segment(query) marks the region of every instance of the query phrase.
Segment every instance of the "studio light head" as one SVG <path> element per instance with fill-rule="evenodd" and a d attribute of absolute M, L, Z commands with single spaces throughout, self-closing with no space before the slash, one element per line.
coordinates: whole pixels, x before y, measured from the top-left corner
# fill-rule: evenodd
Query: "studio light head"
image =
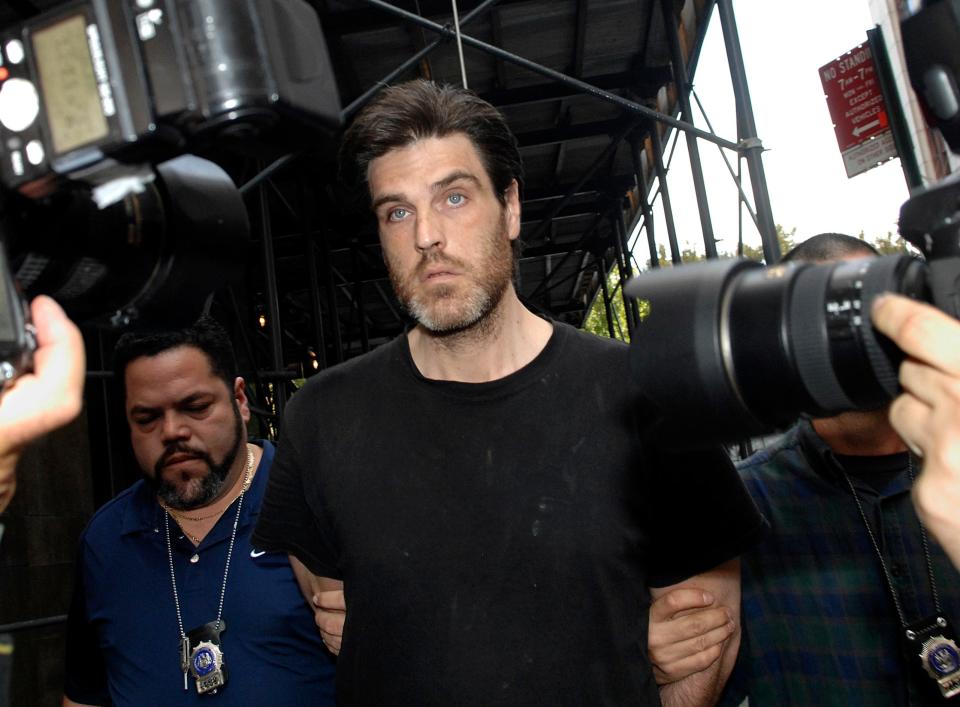
<path fill-rule="evenodd" d="M 0 32 L 0 188 L 3 234 L 14 273 L 28 296 L 42 292 L 55 296 L 73 317 L 123 327 L 148 316 L 153 323 L 191 320 L 211 292 L 241 277 L 250 229 L 244 204 L 231 179 L 220 166 L 189 153 L 269 146 L 289 149 L 340 123 L 340 105 L 317 13 L 304 0 L 85 0 L 70 2 Z"/>

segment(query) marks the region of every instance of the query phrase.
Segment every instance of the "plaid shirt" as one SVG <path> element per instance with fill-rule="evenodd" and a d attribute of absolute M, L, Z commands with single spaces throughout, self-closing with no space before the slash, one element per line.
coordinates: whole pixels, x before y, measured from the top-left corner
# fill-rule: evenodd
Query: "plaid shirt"
<path fill-rule="evenodd" d="M 772 527 L 753 550 L 743 556 L 742 618 L 744 634 L 737 663 L 720 704 L 738 706 L 747 695 L 751 707 L 798 705 L 806 707 L 944 704 L 932 679 L 908 666 L 919 668 L 918 650 L 908 657 L 900 645 L 901 626 L 876 553 L 838 463 L 825 443 L 805 420 L 786 433 L 774 446 L 759 452 L 738 466 L 748 489 Z M 893 579 L 908 624 L 935 614 L 919 525 L 909 497 L 910 478 L 905 468 L 878 492 L 851 476 Z M 930 544 L 936 584 L 943 612 L 955 630 L 960 618 L 960 576 L 931 537 Z"/>

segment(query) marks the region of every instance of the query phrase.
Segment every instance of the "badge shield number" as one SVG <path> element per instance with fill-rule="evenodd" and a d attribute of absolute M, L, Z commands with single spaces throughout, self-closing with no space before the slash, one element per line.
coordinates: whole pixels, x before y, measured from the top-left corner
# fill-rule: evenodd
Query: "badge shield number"
<path fill-rule="evenodd" d="M 918 656 L 920 664 L 927 676 L 935 682 L 943 698 L 951 698 L 960 695 L 960 649 L 954 638 L 947 620 L 941 616 L 935 616 L 912 624 L 907 627 L 905 634 L 910 652 Z M 960 698 L 956 701 L 960 706 Z"/>
<path fill-rule="evenodd" d="M 937 635 L 930 638 L 923 643 L 920 658 L 925 671 L 937 682 L 941 692 L 945 698 L 952 698 L 960 693 L 960 652 L 956 642 L 941 635 Z"/>
<path fill-rule="evenodd" d="M 188 661 L 189 671 L 195 681 L 198 694 L 214 694 L 227 683 L 227 669 L 221 645 L 221 635 L 226 629 L 226 622 L 221 620 L 216 622 L 211 622 L 191 631 L 187 635 L 190 651 Z"/>
<path fill-rule="evenodd" d="M 209 641 L 203 641 L 193 648 L 190 659 L 190 670 L 196 682 L 196 687 L 199 694 L 204 694 L 216 690 L 224 685 L 226 681 L 225 668 L 223 660 L 223 655 L 218 646 Z"/>

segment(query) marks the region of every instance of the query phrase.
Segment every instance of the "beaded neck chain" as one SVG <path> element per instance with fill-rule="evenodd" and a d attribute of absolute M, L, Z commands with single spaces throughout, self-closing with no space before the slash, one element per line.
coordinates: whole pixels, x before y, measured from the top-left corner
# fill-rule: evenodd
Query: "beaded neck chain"
<path fill-rule="evenodd" d="M 245 493 L 249 485 L 254 459 L 253 453 L 248 446 L 244 480 L 238 499 L 236 515 L 233 524 L 226 559 L 218 606 L 215 631 L 219 632 L 222 620 L 222 613 L 229 570 Z M 169 568 L 181 645 L 189 644 L 183 624 L 182 616 L 176 582 L 169 525 L 170 512 L 168 508 L 164 516 L 164 522 Z M 184 690 L 188 690 L 187 681 L 187 666 L 183 663 Z M 187 535 L 194 540 L 194 536 Z M 199 544 L 199 540 L 194 541 Z"/>
<path fill-rule="evenodd" d="M 866 514 L 859 496 L 847 472 L 843 470 L 843 476 L 854 499 L 880 564 L 884 578 L 896 610 L 902 628 L 906 630 L 908 623 L 896 590 L 891 573 L 885 561 L 878 542 Z M 924 525 L 920 522 L 921 541 L 935 610 L 939 616 L 942 612 L 939 597 L 935 580 L 927 535 Z M 908 475 L 912 483 L 915 478 L 912 455 L 908 455 L 908 463 L 907 467 Z"/>
<path fill-rule="evenodd" d="M 887 564 L 884 559 L 877 539 L 859 497 L 849 476 L 844 469 L 843 475 L 853 496 L 883 572 L 883 576 L 896 610 L 908 653 L 915 653 L 919 661 L 919 665 L 939 689 L 943 698 L 948 699 L 960 695 L 960 649 L 953 637 L 948 619 L 943 613 L 936 584 L 927 533 L 920 520 L 920 534 L 931 594 L 935 610 L 935 615 L 921 618 L 909 624 Z M 915 480 L 913 457 L 908 454 L 907 470 L 911 483 Z M 918 662 L 910 662 L 914 667 Z"/>

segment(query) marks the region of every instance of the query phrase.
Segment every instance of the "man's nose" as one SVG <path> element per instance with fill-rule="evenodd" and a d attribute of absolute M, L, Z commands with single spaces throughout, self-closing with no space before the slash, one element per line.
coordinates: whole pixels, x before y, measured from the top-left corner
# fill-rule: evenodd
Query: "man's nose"
<path fill-rule="evenodd" d="M 445 244 L 445 238 L 443 230 L 438 218 L 428 211 L 421 211 L 416 215 L 415 230 L 415 243 L 416 247 L 419 251 L 424 252 L 434 249 L 442 249 Z"/>
<path fill-rule="evenodd" d="M 163 441 L 168 441 L 188 438 L 190 435 L 190 430 L 181 416 L 175 413 L 171 413 L 164 416 L 162 424 L 161 431 Z"/>

